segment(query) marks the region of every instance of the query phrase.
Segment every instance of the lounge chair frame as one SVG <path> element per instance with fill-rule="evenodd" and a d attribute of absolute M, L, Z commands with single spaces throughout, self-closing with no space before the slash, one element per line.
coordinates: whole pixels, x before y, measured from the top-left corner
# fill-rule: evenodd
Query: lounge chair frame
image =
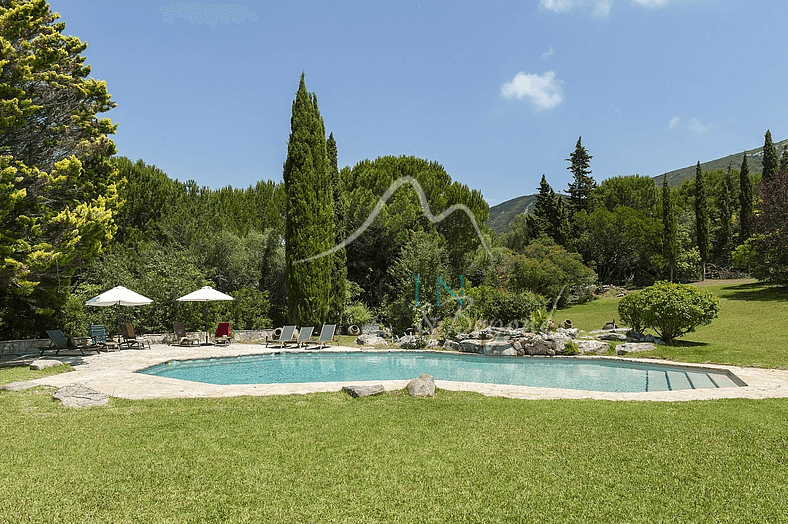
<path fill-rule="evenodd" d="M 336 331 L 336 324 L 324 324 L 321 329 L 320 335 L 316 341 L 314 341 L 315 347 L 311 347 L 307 349 L 321 349 L 329 347 L 329 343 L 333 342 L 333 338 Z"/>
<path fill-rule="evenodd" d="M 146 348 L 151 349 L 150 342 L 144 339 L 137 338 L 135 334 L 134 328 L 132 323 L 128 322 L 120 325 L 120 329 L 122 340 L 118 346 L 122 349 L 124 346 L 129 349 L 135 348 L 142 349 Z"/>
<path fill-rule="evenodd" d="M 276 347 L 283 348 L 287 342 L 292 340 L 294 336 L 296 327 L 295 325 L 287 325 L 282 328 L 282 332 L 278 338 L 272 338 L 266 337 L 265 347 Z M 274 344 L 274 346 L 270 346 L 270 344 Z"/>
<path fill-rule="evenodd" d="M 95 351 L 99 353 L 99 346 L 71 345 L 68 343 L 68 339 L 61 330 L 46 330 L 50 341 L 49 346 L 39 346 L 40 353 L 40 357 L 48 350 L 56 350 L 55 355 L 58 355 L 60 350 L 79 350 L 83 356 L 85 355 L 85 351 Z"/>
<path fill-rule="evenodd" d="M 215 333 L 214 341 L 214 345 L 229 346 L 231 342 L 231 324 L 228 322 L 219 323 Z"/>
<path fill-rule="evenodd" d="M 191 346 L 193 345 L 200 346 L 200 342 L 199 337 L 189 336 L 186 331 L 185 324 L 181 322 L 173 322 L 173 331 L 177 339 L 171 343 L 174 345 L 183 346 Z"/>
<path fill-rule="evenodd" d="M 283 342 L 284 346 L 292 344 L 298 347 L 305 346 L 310 343 L 314 330 L 314 326 L 309 326 L 305 327 L 301 327 L 299 331 L 298 336 L 296 340 L 288 340 Z"/>

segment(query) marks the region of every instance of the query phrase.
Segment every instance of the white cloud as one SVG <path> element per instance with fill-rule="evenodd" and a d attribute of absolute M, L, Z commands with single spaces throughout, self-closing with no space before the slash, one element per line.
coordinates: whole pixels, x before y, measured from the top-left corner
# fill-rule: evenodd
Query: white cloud
<path fill-rule="evenodd" d="M 592 11 L 591 16 L 595 18 L 603 18 L 609 15 L 612 3 L 611 0 L 597 0 L 594 6 Z"/>
<path fill-rule="evenodd" d="M 501 88 L 501 97 L 508 99 L 521 99 L 527 97 L 534 105 L 537 111 L 551 109 L 562 103 L 563 99 L 562 81 L 557 79 L 554 71 L 548 71 L 541 75 L 520 72 L 515 76 L 513 80 L 504 83 Z"/>
<path fill-rule="evenodd" d="M 668 3 L 669 0 L 633 0 L 633 3 L 649 8 L 658 8 L 663 6 Z"/>
<path fill-rule="evenodd" d="M 687 127 L 691 131 L 699 134 L 703 134 L 713 129 L 714 125 L 709 123 L 705 124 L 701 123 L 698 118 L 692 118 Z"/>
<path fill-rule="evenodd" d="M 563 13 L 570 12 L 575 7 L 584 3 L 584 0 L 540 0 L 539 4 L 539 8 L 553 11 L 559 13 Z"/>
<path fill-rule="evenodd" d="M 548 50 L 541 55 L 541 60 L 544 61 L 548 60 L 551 57 L 555 54 L 555 51 L 553 47 L 550 47 Z"/>
<path fill-rule="evenodd" d="M 670 129 L 675 129 L 678 124 L 680 123 L 681 119 L 679 116 L 675 116 L 670 119 L 669 126 Z"/>
<path fill-rule="evenodd" d="M 589 14 L 593 18 L 604 18 L 608 17 L 613 7 L 614 3 L 623 4 L 625 0 L 540 0 L 538 6 L 540 10 L 552 11 L 556 13 L 569 13 L 576 10 L 580 11 L 584 14 Z M 660 8 L 675 0 L 627 0 L 632 4 L 638 5 L 642 7 L 653 9 Z"/>
<path fill-rule="evenodd" d="M 592 17 L 599 18 L 608 16 L 612 5 L 612 0 L 540 0 L 539 5 L 539 9 L 552 11 L 558 13 L 568 13 L 576 9 L 590 9 Z"/>

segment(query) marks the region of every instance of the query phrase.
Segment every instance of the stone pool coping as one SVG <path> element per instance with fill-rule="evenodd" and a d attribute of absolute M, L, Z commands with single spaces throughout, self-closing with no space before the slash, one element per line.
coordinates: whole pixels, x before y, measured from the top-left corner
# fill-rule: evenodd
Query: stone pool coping
<path fill-rule="evenodd" d="M 282 351 L 260 345 L 234 344 L 224 347 L 216 346 L 180 347 L 154 344 L 150 350 L 127 350 L 88 355 L 46 356 L 74 365 L 73 371 L 31 380 L 36 385 L 61 387 L 70 384 L 82 384 L 110 396 L 127 399 L 189 398 L 299 394 L 339 391 L 345 385 L 383 384 L 386 391 L 404 389 L 408 380 L 378 381 L 355 381 L 284 384 L 218 385 L 201 383 L 137 373 L 141 369 L 170 360 L 176 360 L 261 354 Z M 523 399 L 575 399 L 673 401 L 704 400 L 730 398 L 743 398 L 756 399 L 788 397 L 788 370 L 683 363 L 651 359 L 595 356 L 594 358 L 730 371 L 747 385 L 727 388 L 631 393 L 620 393 L 446 381 L 436 380 L 436 387 L 447 390 L 477 392 L 484 395 Z M 381 351 L 339 346 L 319 351 Z M 295 348 L 286 351 L 303 351 Z"/>

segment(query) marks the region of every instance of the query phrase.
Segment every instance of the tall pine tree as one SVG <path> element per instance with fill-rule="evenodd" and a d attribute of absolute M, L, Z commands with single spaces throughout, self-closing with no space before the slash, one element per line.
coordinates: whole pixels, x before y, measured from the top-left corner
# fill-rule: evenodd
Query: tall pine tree
<path fill-rule="evenodd" d="M 740 204 L 740 232 L 739 243 L 742 244 L 751 236 L 752 232 L 753 204 L 753 190 L 751 181 L 749 175 L 749 170 L 746 152 L 743 156 L 740 172 L 740 190 L 739 194 Z"/>
<path fill-rule="evenodd" d="M 702 266 L 702 280 L 705 280 L 706 270 L 706 266 L 709 256 L 709 226 L 708 209 L 706 193 L 705 183 L 699 160 L 696 167 L 695 186 L 695 205 L 696 225 L 697 239 Z"/>
<path fill-rule="evenodd" d="M 542 228 L 546 234 L 554 240 L 557 244 L 565 246 L 568 240 L 569 230 L 568 215 L 561 195 L 556 194 L 547 181 L 543 174 L 534 208 L 534 215 L 538 218 Z"/>
<path fill-rule="evenodd" d="M 335 240 L 334 227 L 333 192 L 327 155 L 324 123 L 319 112 L 316 96 L 306 90 L 304 76 L 302 72 L 299 88 L 292 106 L 291 129 L 283 175 L 286 192 L 286 229 L 285 233 L 286 251 L 287 315 L 290 323 L 301 325 L 313 325 L 325 323 L 328 317 L 331 286 L 332 256 L 326 256 L 308 260 L 332 248 Z"/>
<path fill-rule="evenodd" d="M 573 174 L 573 180 L 569 185 L 568 189 L 570 210 L 572 214 L 576 213 L 583 210 L 590 212 L 592 205 L 591 197 L 593 189 L 598 185 L 591 176 L 590 162 L 591 156 L 581 142 L 582 137 L 579 136 L 575 149 L 567 160 L 572 164 L 567 169 Z"/>
<path fill-rule="evenodd" d="M 667 175 L 663 175 L 662 198 L 663 239 L 663 248 L 665 257 L 669 267 L 670 281 L 672 282 L 675 277 L 675 269 L 678 256 L 677 231 L 676 219 L 673 204 L 672 196 Z"/>
<path fill-rule="evenodd" d="M 763 163 L 762 180 L 765 182 L 769 182 L 775 178 L 779 168 L 779 160 L 777 155 L 776 148 L 773 142 L 770 130 L 767 130 L 765 134 L 765 140 L 763 148 Z"/>
<path fill-rule="evenodd" d="M 336 142 L 331 132 L 327 141 L 326 146 L 330 178 L 332 183 L 334 214 L 334 226 L 335 234 L 334 241 L 337 245 L 346 239 L 344 183 L 338 168 L 338 152 Z M 328 320 L 339 325 L 342 321 L 342 316 L 346 305 L 347 285 L 347 254 L 344 247 L 332 254 L 331 294 Z"/>

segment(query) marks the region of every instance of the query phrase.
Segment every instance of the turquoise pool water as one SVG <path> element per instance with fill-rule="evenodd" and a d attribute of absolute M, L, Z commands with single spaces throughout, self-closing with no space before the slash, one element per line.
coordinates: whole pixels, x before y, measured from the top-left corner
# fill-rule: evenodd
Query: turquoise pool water
<path fill-rule="evenodd" d="M 738 378 L 724 371 L 688 368 L 602 359 L 574 358 L 529 358 L 495 357 L 481 355 L 410 351 L 392 352 L 307 353 L 293 352 L 178 361 L 171 361 L 144 369 L 140 373 L 213 384 L 252 384 L 408 380 L 427 372 L 437 380 L 515 385 L 612 392 L 639 392 L 734 387 L 743 385 Z"/>

